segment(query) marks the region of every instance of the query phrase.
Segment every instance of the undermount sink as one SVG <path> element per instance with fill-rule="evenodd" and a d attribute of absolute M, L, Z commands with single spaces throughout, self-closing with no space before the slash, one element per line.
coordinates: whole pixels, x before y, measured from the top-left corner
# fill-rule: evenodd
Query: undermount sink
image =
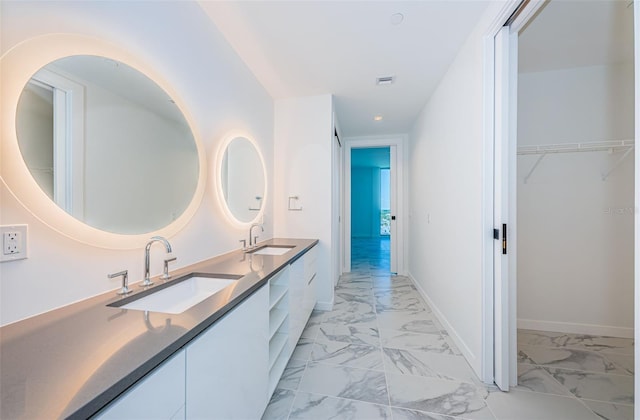
<path fill-rule="evenodd" d="M 281 245 L 267 245 L 259 248 L 250 252 L 251 254 L 264 255 L 272 255 L 276 256 L 285 254 L 295 246 Z"/>
<path fill-rule="evenodd" d="M 129 302 L 118 302 L 108 305 L 118 307 L 122 309 L 127 309 L 175 314 L 181 313 L 235 283 L 242 276 L 230 275 L 219 275 L 211 277 L 203 275 L 192 275 L 183 279 L 178 279 L 171 283 L 159 286 L 156 291 L 150 289 L 150 293 L 142 296 Z"/>

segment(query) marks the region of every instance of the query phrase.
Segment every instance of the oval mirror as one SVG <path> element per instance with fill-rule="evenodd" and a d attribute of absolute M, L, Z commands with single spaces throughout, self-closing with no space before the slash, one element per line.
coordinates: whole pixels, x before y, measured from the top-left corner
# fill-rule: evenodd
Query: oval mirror
<path fill-rule="evenodd" d="M 233 137 L 226 143 L 220 164 L 220 185 L 223 199 L 227 212 L 237 221 L 241 223 L 249 223 L 257 221 L 262 212 L 266 191 L 265 169 L 262 158 L 255 144 L 246 137 Z"/>
<path fill-rule="evenodd" d="M 157 84 L 135 69 L 119 61 L 97 56 L 78 55 L 55 60 L 33 75 L 20 95 L 16 115 L 16 129 L 19 148 L 28 169 L 44 193 L 61 208 L 78 220 L 103 231 L 120 234 L 141 234 L 155 231 L 170 224 L 180 216 L 190 204 L 196 191 L 200 169 L 198 151 L 194 137 L 185 118 L 169 95 Z"/>

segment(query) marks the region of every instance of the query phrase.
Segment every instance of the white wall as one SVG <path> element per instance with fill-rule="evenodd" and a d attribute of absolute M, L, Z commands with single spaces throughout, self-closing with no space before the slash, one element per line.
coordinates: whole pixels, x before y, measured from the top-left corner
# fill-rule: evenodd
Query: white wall
<path fill-rule="evenodd" d="M 483 36 L 503 6 L 502 1 L 491 4 L 463 46 L 435 91 L 419 115 L 409 136 L 409 246 L 409 272 L 477 374 L 481 377 L 482 339 L 482 273 L 483 241 L 488 233 L 483 230 L 483 205 L 482 198 L 483 176 Z"/>
<path fill-rule="evenodd" d="M 229 143 L 226 153 L 226 176 L 223 175 L 223 182 L 227 183 L 226 191 L 227 195 L 226 200 L 230 211 L 237 219 L 243 222 L 249 222 L 255 219 L 262 204 L 264 196 L 265 182 L 263 172 L 263 165 L 252 143 L 248 139 L 238 138 Z"/>
<path fill-rule="evenodd" d="M 268 189 L 273 191 L 273 101 L 201 9 L 196 2 L 4 2 L 0 2 L 0 53 L 4 54 L 21 41 L 43 34 L 63 32 L 94 36 L 121 46 L 144 60 L 170 83 L 181 96 L 194 123 L 193 129 L 203 141 L 210 169 L 214 162 L 217 150 L 225 134 L 234 129 L 246 130 L 257 141 L 267 163 Z M 129 269 L 131 281 L 141 280 L 143 268 L 143 249 L 127 251 L 100 249 L 77 242 L 57 233 L 40 222 L 18 203 L 2 182 L 0 193 L 0 224 L 29 224 L 29 259 L 0 264 L 0 323 L 5 324 L 115 288 L 118 282 L 106 279 L 106 274 L 125 269 Z M 248 232 L 237 229 L 227 222 L 215 195 L 215 186 L 208 182 L 201 206 L 185 229 L 170 239 L 177 257 L 177 268 L 238 247 L 238 239 L 247 237 Z M 161 247 L 153 247 L 152 274 L 161 272 Z M 265 229 L 262 239 L 271 237 L 273 224 L 269 215 L 273 203 L 268 202 Z"/>
<path fill-rule="evenodd" d="M 601 178 L 621 157 L 622 153 L 586 152 L 548 155 L 544 158 L 525 184 L 524 179 L 539 156 L 518 156 L 518 322 L 520 327 L 567 332 L 633 337 L 633 272 L 634 160 L 631 154 L 604 182 Z M 599 66 L 519 74 L 518 145 L 590 142 L 613 140 L 631 140 L 634 136 L 633 66 L 629 64 L 612 67 Z"/>
<path fill-rule="evenodd" d="M 84 221 L 94 227 L 112 232 L 136 234 L 153 231 L 170 223 L 183 213 L 190 201 L 196 188 L 198 174 L 196 145 L 185 121 L 177 121 L 166 118 L 136 103 L 92 83 L 76 79 L 85 89 L 85 122 Z"/>
<path fill-rule="evenodd" d="M 35 84 L 28 84 L 21 96 L 19 105 L 20 111 L 16 123 L 16 130 L 19 134 L 20 148 L 31 174 L 46 194 L 53 199 L 54 195 L 54 185 L 53 168 L 54 164 L 53 135 L 54 122 L 53 111 L 53 92 Z"/>
<path fill-rule="evenodd" d="M 333 303 L 333 287 L 334 283 L 331 254 L 332 238 L 332 176 L 331 172 L 332 164 L 333 120 L 333 100 L 330 94 L 308 97 L 284 99 L 275 101 L 275 155 L 274 170 L 275 188 L 274 192 L 275 236 L 286 238 L 316 238 L 320 239 L 317 265 L 318 308 L 329 309 Z M 302 211 L 288 211 L 288 196 L 298 196 L 300 199 L 291 203 L 302 207 Z"/>

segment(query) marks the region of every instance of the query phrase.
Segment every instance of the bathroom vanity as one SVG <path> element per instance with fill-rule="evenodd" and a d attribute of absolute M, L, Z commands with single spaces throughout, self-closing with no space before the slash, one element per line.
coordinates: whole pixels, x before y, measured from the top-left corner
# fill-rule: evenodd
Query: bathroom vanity
<path fill-rule="evenodd" d="M 249 253 L 238 250 L 174 271 L 170 280 L 153 279 L 155 285 L 146 291 L 133 284 L 134 294 L 125 297 L 118 296 L 113 291 L 0 328 L 1 418 L 213 418 L 260 418 L 292 353 L 316 302 L 315 287 L 317 240 L 293 239 L 273 239 L 257 244 L 264 252 Z M 180 313 L 167 313 L 124 308 L 122 304 L 172 283 L 194 274 L 203 277 L 226 275 L 236 279 L 228 286 Z M 281 255 L 267 250 L 266 245 L 281 249 Z"/>
<path fill-rule="evenodd" d="M 0 176 L 17 201 L 49 231 L 40 241 L 54 245 L 58 232 L 77 242 L 69 253 L 77 259 L 99 255 L 95 270 L 87 261 L 48 276 L 36 276 L 32 270 L 17 271 L 11 281 L 27 285 L 15 306 L 31 298 L 37 304 L 30 314 L 78 299 L 82 300 L 0 328 L 0 419 L 86 418 L 260 418 L 280 378 L 316 302 L 316 240 L 273 239 L 254 246 L 266 208 L 273 208 L 268 193 L 268 168 L 259 146 L 272 141 L 256 139 L 240 127 L 227 133 L 224 139 L 209 138 L 205 147 L 178 92 L 141 56 L 101 39 L 60 32 L 27 39 L 2 56 L 2 108 L 0 142 Z M 169 254 L 171 248 L 168 240 L 184 229 L 198 211 L 215 220 L 212 236 L 224 225 L 249 234 L 249 250 L 237 250 L 171 272 L 171 278 L 149 278 L 149 247 L 160 240 Z M 145 249 L 145 287 L 128 283 L 128 272 L 107 273 L 100 270 L 126 261 L 108 250 L 124 251 Z M 103 281 L 94 291 L 108 288 L 107 278 L 123 278 L 120 289 L 87 298 L 75 285 Z M 181 239 L 191 247 L 202 247 L 209 243 L 187 235 Z M 210 202 L 220 206 L 201 206 L 206 184 L 216 186 L 206 191 Z M 46 258 L 32 258 L 25 266 L 46 264 Z M 51 290 L 33 285 L 55 285 L 56 293 L 40 298 Z M 215 148 L 215 159 L 207 163 L 206 155 Z M 47 151 L 46 156 L 29 152 L 33 150 Z M 74 253 L 89 246 L 91 253 Z M 112 162 L 118 162 L 118 171 L 113 171 Z"/>

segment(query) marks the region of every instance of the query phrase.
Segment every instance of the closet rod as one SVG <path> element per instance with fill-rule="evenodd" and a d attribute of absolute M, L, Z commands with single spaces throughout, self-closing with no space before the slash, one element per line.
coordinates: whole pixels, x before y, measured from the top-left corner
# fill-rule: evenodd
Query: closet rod
<path fill-rule="evenodd" d="M 533 155 L 555 153 L 570 153 L 596 151 L 607 151 L 612 152 L 621 149 L 629 149 L 634 147 L 634 140 L 617 140 L 615 141 L 592 142 L 582 143 L 575 143 L 553 144 L 543 145 L 519 146 L 517 152 L 518 155 Z"/>

